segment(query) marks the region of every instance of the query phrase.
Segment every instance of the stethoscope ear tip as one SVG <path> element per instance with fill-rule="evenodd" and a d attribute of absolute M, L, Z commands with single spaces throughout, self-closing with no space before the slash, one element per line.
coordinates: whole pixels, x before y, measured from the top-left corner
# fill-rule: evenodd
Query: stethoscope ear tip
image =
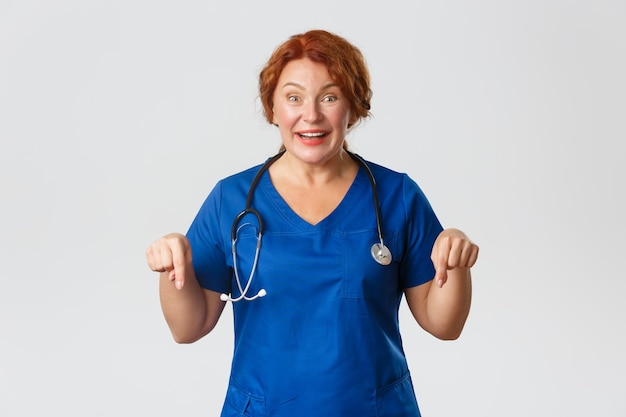
<path fill-rule="evenodd" d="M 244 296 L 248 289 L 245 289 L 240 297 L 234 298 L 225 293 L 220 294 L 220 300 L 224 301 L 225 302 L 229 301 L 234 302 L 232 303 L 237 302 L 241 300 L 245 300 L 249 301 L 266 296 L 267 294 L 266 290 L 264 289 L 260 289 L 256 295 L 252 297 L 250 297 Z"/>

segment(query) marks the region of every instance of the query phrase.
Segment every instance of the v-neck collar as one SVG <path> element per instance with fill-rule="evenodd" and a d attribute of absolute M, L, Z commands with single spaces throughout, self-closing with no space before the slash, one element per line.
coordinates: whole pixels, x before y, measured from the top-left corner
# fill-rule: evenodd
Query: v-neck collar
<path fill-rule="evenodd" d="M 349 188 L 340 202 L 331 213 L 316 224 L 311 224 L 298 215 L 285 201 L 275 188 L 267 171 L 262 175 L 258 187 L 265 195 L 276 212 L 276 214 L 280 215 L 294 227 L 294 230 L 301 231 L 325 228 L 331 228 L 338 222 L 343 223 L 348 213 L 350 208 L 363 193 L 364 188 L 369 187 L 369 181 L 363 167 L 359 167 L 358 172 Z"/>

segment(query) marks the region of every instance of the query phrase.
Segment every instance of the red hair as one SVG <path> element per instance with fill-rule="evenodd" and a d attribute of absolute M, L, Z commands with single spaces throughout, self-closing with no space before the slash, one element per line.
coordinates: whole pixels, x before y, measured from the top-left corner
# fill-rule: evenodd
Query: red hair
<path fill-rule="evenodd" d="M 340 36 L 323 30 L 312 30 L 305 33 L 294 35 L 282 44 L 276 48 L 259 75 L 259 91 L 265 117 L 270 124 L 273 120 L 273 96 L 279 78 L 284 68 L 290 61 L 306 58 L 314 62 L 324 64 L 333 80 L 338 85 L 350 104 L 351 113 L 354 117 L 355 123 L 370 115 L 370 103 L 372 95 L 369 72 L 363 56 L 359 49 Z M 355 124 L 350 124 L 349 128 Z"/>

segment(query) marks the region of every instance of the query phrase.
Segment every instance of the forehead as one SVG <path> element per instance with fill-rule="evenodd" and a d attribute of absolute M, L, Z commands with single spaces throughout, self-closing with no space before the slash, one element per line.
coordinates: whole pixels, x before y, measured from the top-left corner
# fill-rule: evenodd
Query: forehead
<path fill-rule="evenodd" d="M 295 83 L 302 87 L 309 87 L 317 84 L 321 84 L 325 85 L 330 84 L 334 84 L 332 77 L 331 77 L 325 64 L 312 61 L 306 58 L 301 59 L 291 60 L 283 69 L 279 78 L 277 87 L 281 88 L 287 84 Z"/>

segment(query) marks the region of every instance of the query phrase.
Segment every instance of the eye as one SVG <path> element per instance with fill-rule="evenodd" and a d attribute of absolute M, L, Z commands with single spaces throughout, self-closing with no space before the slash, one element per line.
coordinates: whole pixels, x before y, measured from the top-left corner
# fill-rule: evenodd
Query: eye
<path fill-rule="evenodd" d="M 298 96 L 294 95 L 290 95 L 287 97 L 288 101 L 292 102 L 296 102 L 300 100 Z"/>
<path fill-rule="evenodd" d="M 333 95 L 328 95 L 324 97 L 322 101 L 327 102 L 334 102 L 338 99 L 337 96 Z"/>

